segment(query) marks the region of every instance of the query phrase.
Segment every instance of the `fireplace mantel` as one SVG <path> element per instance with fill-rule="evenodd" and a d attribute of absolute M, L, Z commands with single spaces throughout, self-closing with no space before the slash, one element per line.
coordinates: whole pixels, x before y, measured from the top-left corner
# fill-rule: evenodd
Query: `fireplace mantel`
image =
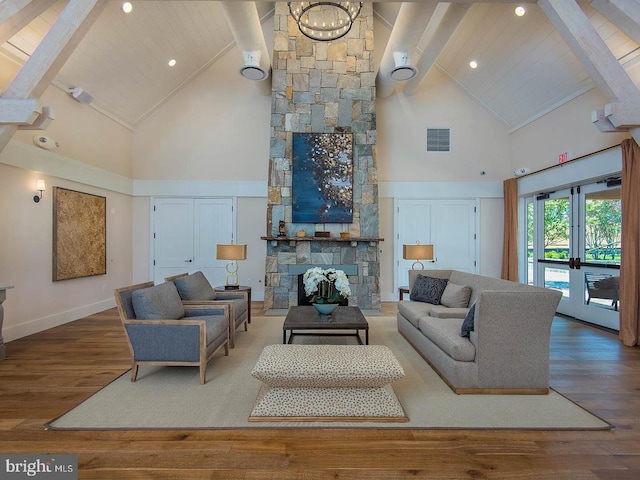
<path fill-rule="evenodd" d="M 369 237 L 313 237 L 311 236 L 299 237 L 266 236 L 264 236 L 260 239 L 273 242 L 283 241 L 286 242 L 349 242 L 353 243 L 362 242 L 368 243 L 375 242 L 381 242 L 385 240 L 383 238 Z"/>

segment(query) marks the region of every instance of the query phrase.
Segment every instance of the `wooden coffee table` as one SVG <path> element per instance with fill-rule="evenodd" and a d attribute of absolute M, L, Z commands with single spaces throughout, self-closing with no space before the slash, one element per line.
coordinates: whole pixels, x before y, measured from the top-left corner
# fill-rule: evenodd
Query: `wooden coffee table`
<path fill-rule="evenodd" d="M 354 336 L 360 345 L 363 344 L 360 334 L 360 330 L 365 330 L 365 344 L 369 345 L 369 326 L 367 321 L 358 307 L 342 306 L 338 306 L 331 315 L 320 315 L 313 306 L 294 306 L 289 309 L 283 325 L 283 344 L 292 343 L 292 339 L 296 335 L 333 336 Z M 355 333 L 335 332 L 340 330 L 355 330 Z M 315 333 L 300 333 L 300 331 L 310 331 L 311 329 Z M 289 331 L 289 337 L 287 340 L 287 331 Z"/>

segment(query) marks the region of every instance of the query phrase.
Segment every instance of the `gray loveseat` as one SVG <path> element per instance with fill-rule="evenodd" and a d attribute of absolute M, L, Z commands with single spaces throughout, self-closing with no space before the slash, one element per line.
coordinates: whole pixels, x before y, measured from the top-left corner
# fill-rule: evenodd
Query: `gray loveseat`
<path fill-rule="evenodd" d="M 549 386 L 549 344 L 551 324 L 562 294 L 558 291 L 453 270 L 411 270 L 409 274 L 412 299 L 416 278 L 420 275 L 448 280 L 441 299 L 447 305 L 426 303 L 422 301 L 404 300 L 398 303 L 397 325 L 399 331 L 456 393 L 492 393 L 547 394 Z M 475 304 L 474 327 L 467 339 L 461 335 L 462 325 L 469 310 Z M 470 299 L 465 303 L 465 290 Z"/>

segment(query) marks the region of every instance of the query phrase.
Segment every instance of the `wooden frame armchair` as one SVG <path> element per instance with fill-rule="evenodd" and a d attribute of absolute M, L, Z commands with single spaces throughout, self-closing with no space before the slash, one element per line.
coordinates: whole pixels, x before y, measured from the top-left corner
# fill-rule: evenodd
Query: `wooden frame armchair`
<path fill-rule="evenodd" d="M 592 298 L 611 300 L 611 305 L 616 312 L 618 310 L 619 294 L 619 276 L 615 276 L 603 274 L 597 274 L 587 273 L 585 276 L 585 281 L 587 292 L 587 298 L 586 303 L 588 306 Z"/>
<path fill-rule="evenodd" d="M 165 281 L 174 283 L 182 300 L 185 305 L 213 305 L 222 303 L 229 305 L 231 318 L 235 327 L 230 329 L 230 347 L 235 348 L 235 332 L 240 326 L 244 324 L 244 331 L 248 331 L 248 324 L 250 321 L 250 305 L 248 292 L 230 290 L 222 292 L 215 291 L 201 271 L 191 274 L 183 273 L 171 276 L 165 278 Z"/>
<path fill-rule="evenodd" d="M 224 348 L 225 355 L 229 355 L 230 310 L 228 305 L 184 305 L 173 283 L 168 282 L 155 286 L 152 281 L 116 289 L 114 293 L 119 314 L 127 337 L 132 359 L 132 370 L 131 381 L 135 383 L 140 365 L 199 366 L 201 384 L 206 383 L 206 370 L 208 362 L 220 349 Z"/>

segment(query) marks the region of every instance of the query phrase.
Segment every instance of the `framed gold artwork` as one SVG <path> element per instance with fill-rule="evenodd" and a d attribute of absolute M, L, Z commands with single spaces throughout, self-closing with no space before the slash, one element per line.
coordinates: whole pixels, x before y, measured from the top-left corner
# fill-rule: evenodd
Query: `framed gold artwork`
<path fill-rule="evenodd" d="M 59 187 L 53 187 L 53 281 L 57 281 L 106 274 L 106 197 L 99 196 L 80 192 Z"/>

